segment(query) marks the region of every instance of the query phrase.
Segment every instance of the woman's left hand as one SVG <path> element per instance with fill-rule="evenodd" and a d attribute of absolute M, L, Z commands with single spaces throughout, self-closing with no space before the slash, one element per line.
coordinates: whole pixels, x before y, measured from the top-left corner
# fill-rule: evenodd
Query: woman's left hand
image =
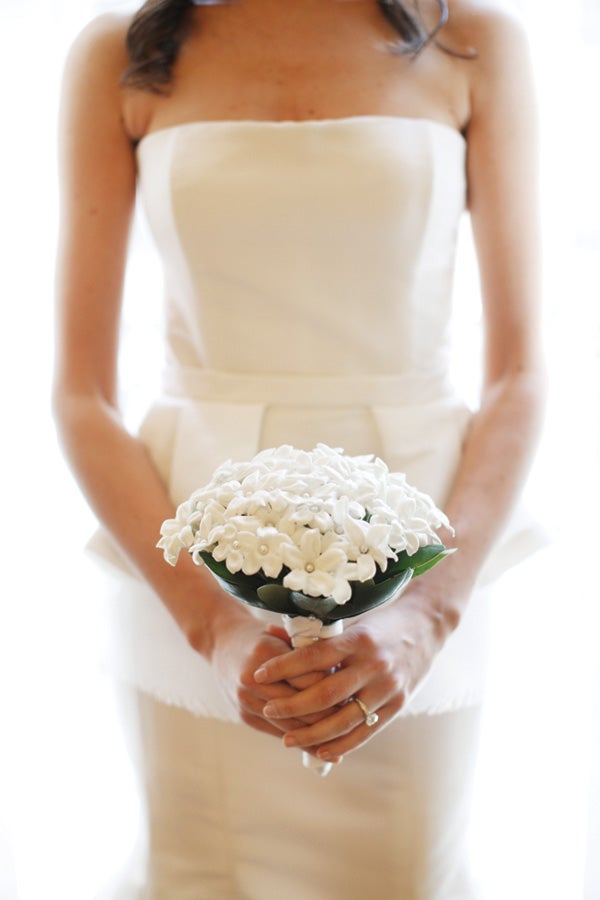
<path fill-rule="evenodd" d="M 425 600 L 421 591 L 409 588 L 395 603 L 355 621 L 340 635 L 279 656 L 266 662 L 255 673 L 255 680 L 261 684 L 296 679 L 312 672 L 331 672 L 312 685 L 290 697 L 270 701 L 263 710 L 265 717 L 271 720 L 301 718 L 320 713 L 322 717 L 315 723 L 288 732 L 284 738 L 285 747 L 311 748 L 321 760 L 334 760 L 360 747 L 391 722 L 406 705 L 411 695 L 427 673 L 449 630 L 441 615 Z M 364 711 L 353 699 L 357 697 L 370 713 L 376 713 L 378 718 L 374 725 L 367 725 Z"/>

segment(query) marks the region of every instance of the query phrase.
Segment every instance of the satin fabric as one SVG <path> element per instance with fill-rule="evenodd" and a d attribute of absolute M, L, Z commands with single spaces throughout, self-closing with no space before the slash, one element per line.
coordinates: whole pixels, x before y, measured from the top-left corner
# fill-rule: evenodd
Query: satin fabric
<path fill-rule="evenodd" d="M 417 716 L 397 720 L 357 752 L 348 756 L 324 779 L 303 768 L 298 750 L 284 750 L 275 739 L 243 726 L 193 714 L 139 693 L 129 709 L 143 740 L 132 748 L 145 788 L 148 823 L 148 875 L 140 899 L 151 900 L 360 900 L 370 897 L 386 900 L 475 900 L 481 896 L 469 868 L 468 830 L 481 710 L 475 707 L 433 716 Z"/>

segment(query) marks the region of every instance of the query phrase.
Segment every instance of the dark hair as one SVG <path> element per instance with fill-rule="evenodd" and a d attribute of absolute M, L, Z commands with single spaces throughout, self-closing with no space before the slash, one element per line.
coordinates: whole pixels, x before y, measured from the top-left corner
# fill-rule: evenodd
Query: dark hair
<path fill-rule="evenodd" d="M 126 44 L 130 62 L 121 78 L 124 85 L 139 88 L 161 94 L 170 82 L 180 46 L 187 33 L 189 25 L 189 10 L 194 4 L 193 0 L 147 0 L 133 18 L 127 33 Z M 448 20 L 448 8 L 446 0 L 436 0 L 440 10 L 439 20 L 434 29 L 428 32 L 418 15 L 408 12 L 401 0 L 376 0 L 383 14 L 398 32 L 400 38 L 389 47 L 395 54 L 416 55 L 435 39 Z M 453 52 L 438 44 L 446 52 Z"/>

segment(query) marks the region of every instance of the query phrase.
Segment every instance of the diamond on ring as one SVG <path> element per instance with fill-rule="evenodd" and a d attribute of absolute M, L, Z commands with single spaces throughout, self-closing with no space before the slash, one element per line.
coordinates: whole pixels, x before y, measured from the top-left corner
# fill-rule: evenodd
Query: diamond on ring
<path fill-rule="evenodd" d="M 363 714 L 365 723 L 367 727 L 371 727 L 375 725 L 379 721 L 379 717 L 377 713 L 369 711 L 369 710 L 365 703 L 357 697 L 351 698 L 357 703 Z"/>

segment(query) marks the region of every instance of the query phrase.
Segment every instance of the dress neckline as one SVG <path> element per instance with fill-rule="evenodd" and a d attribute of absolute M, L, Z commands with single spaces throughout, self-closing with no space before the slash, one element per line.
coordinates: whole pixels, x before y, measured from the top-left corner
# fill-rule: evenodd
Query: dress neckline
<path fill-rule="evenodd" d="M 454 135 L 463 145 L 467 144 L 465 136 L 453 126 L 432 118 L 373 114 L 336 117 L 316 119 L 284 120 L 235 119 L 193 120 L 167 126 L 148 132 L 137 141 L 136 150 L 148 141 L 161 136 L 165 136 L 181 130 L 202 129 L 213 130 L 221 128 L 259 129 L 270 130 L 325 128 L 377 124 L 392 124 L 425 126 Z"/>

